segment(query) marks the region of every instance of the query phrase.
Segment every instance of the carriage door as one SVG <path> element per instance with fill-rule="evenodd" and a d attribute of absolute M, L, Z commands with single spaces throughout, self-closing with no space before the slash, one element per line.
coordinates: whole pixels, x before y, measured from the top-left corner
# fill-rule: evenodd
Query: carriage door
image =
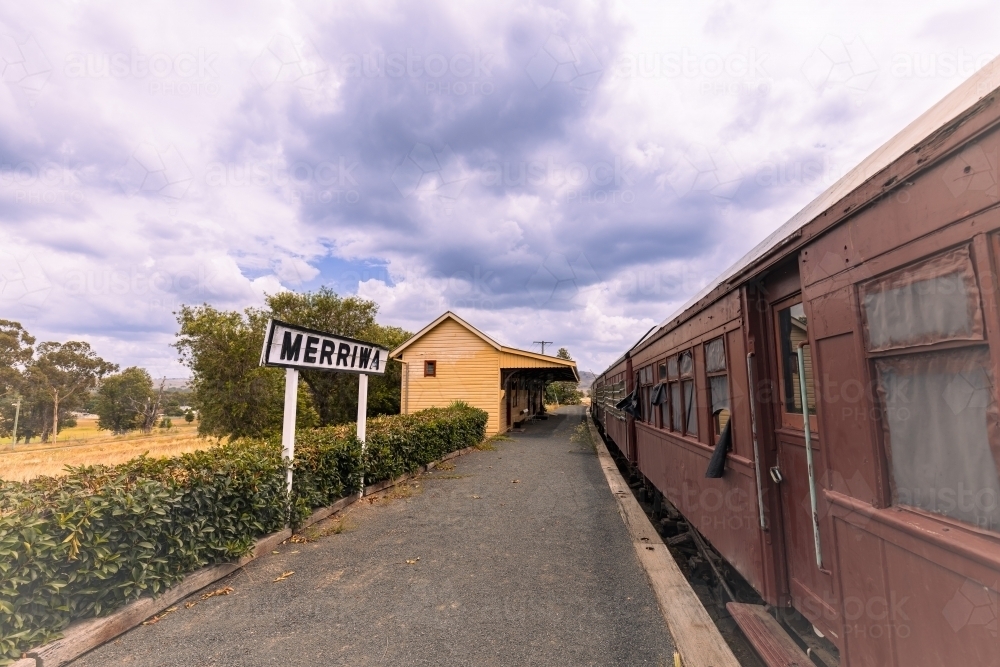
<path fill-rule="evenodd" d="M 776 446 L 776 464 L 768 473 L 777 484 L 780 501 L 789 593 L 792 605 L 824 633 L 836 630 L 829 621 L 837 617 L 830 557 L 832 551 L 822 518 L 826 516 L 821 485 L 825 472 L 818 429 L 811 348 L 808 344 L 808 319 L 800 296 L 794 296 L 774 304 L 771 309 L 776 381 L 772 385 L 775 391 L 774 442 Z M 806 434 L 807 421 L 812 454 L 814 493 L 810 488 Z M 812 506 L 813 493 L 817 504 L 817 522 L 814 526 Z M 799 375 L 804 375 L 805 395 Z"/>

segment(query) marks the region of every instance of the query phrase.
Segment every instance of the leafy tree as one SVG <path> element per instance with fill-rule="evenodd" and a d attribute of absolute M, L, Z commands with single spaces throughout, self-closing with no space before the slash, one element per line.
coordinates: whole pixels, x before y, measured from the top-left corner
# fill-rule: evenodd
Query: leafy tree
<path fill-rule="evenodd" d="M 578 382 L 560 381 L 558 382 L 553 382 L 546 386 L 545 395 L 546 402 L 567 405 L 576 405 L 581 403 L 583 393 L 578 391 Z M 561 359 L 572 360 L 571 356 L 566 347 L 560 347 L 556 356 Z"/>
<path fill-rule="evenodd" d="M 102 377 L 118 369 L 117 365 L 107 362 L 95 354 L 88 343 L 79 341 L 70 341 L 66 343 L 45 342 L 38 345 L 36 358 L 28 365 L 25 374 L 27 382 L 52 402 L 52 417 L 51 432 L 54 438 L 59 431 L 60 408 L 69 409 L 71 400 L 82 401 L 87 390 L 93 388 Z M 47 432 L 43 426 L 42 439 L 47 441 Z"/>
<path fill-rule="evenodd" d="M 341 297 L 326 286 L 314 292 L 304 293 L 285 292 L 268 296 L 267 303 L 274 318 L 294 324 L 378 344 L 391 350 L 409 338 L 411 334 L 397 327 L 380 326 L 375 319 L 379 306 L 374 302 L 356 297 Z M 357 417 L 358 377 L 353 374 L 322 371 L 302 371 L 302 378 L 308 386 L 322 426 L 333 425 L 354 421 Z M 388 360 L 385 374 L 369 376 L 368 415 L 397 414 L 400 410 L 402 366 L 398 361 Z"/>
<path fill-rule="evenodd" d="M 281 432 L 284 395 L 284 373 L 282 369 L 259 367 L 259 360 L 269 313 L 261 309 L 249 308 L 244 311 L 221 311 L 205 303 L 201 306 L 182 306 L 177 316 L 180 327 L 174 347 L 178 349 L 181 359 L 192 371 L 190 385 L 200 416 L 198 428 L 199 434 L 232 438 L 273 435 Z M 317 417 L 307 390 L 300 383 L 297 426 L 304 427 L 315 424 Z"/>
<path fill-rule="evenodd" d="M 26 406 L 24 398 L 25 386 L 24 369 L 33 356 L 33 346 L 35 339 L 17 322 L 0 319 L 0 435 L 5 437 L 11 434 L 14 424 L 15 412 L 19 412 L 16 406 L 20 402 L 20 410 L 24 411 Z M 19 415 L 19 435 L 25 433 L 20 427 L 22 422 Z"/>
<path fill-rule="evenodd" d="M 94 410 L 98 417 L 98 428 L 111 431 L 117 435 L 142 428 L 146 425 L 150 407 L 156 401 L 152 378 L 146 370 L 136 367 L 129 367 L 120 373 L 106 378 L 102 381 L 98 390 Z"/>
<path fill-rule="evenodd" d="M 23 370 L 32 358 L 35 339 L 24 329 L 20 323 L 0 318 L 0 394 L 20 390 L 23 380 Z"/>
<path fill-rule="evenodd" d="M 191 423 L 194 421 L 195 417 L 193 410 L 189 409 L 188 409 L 184 415 L 185 420 L 187 423 Z"/>

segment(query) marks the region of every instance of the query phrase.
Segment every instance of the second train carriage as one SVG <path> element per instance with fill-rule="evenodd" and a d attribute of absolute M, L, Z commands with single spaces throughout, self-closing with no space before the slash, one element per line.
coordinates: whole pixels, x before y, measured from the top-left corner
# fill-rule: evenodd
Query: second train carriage
<path fill-rule="evenodd" d="M 991 63 L 889 141 L 736 264 L 668 321 L 646 335 L 594 381 L 592 416 L 637 471 L 659 490 L 771 606 L 794 608 L 839 648 L 843 665 L 1000 665 L 997 599 L 1000 582 L 1000 424 L 994 378 L 1000 368 L 1000 305 L 996 275 L 1000 267 L 1000 59 Z M 706 478 L 707 465 L 727 428 L 725 470 L 720 478 Z M 637 397 L 636 417 L 614 407 L 627 395 Z"/>

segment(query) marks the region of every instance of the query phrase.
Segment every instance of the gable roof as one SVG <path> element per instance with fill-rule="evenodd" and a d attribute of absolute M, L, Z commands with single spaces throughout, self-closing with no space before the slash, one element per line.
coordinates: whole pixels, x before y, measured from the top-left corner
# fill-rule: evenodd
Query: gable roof
<path fill-rule="evenodd" d="M 447 311 L 418 332 L 390 353 L 390 358 L 398 358 L 407 347 L 431 331 L 444 321 L 451 320 L 481 339 L 500 353 L 524 358 L 533 362 L 540 362 L 551 367 L 567 367 L 572 369 L 574 378 L 579 380 L 575 361 L 563 359 L 516 348 L 501 345 L 491 338 L 452 312 Z"/>
<path fill-rule="evenodd" d="M 496 350 L 500 351 L 502 346 L 491 338 L 468 323 L 449 310 L 419 331 L 406 341 L 390 353 L 390 358 L 397 358 L 404 349 L 428 333 L 444 321 L 450 319 L 481 339 Z"/>

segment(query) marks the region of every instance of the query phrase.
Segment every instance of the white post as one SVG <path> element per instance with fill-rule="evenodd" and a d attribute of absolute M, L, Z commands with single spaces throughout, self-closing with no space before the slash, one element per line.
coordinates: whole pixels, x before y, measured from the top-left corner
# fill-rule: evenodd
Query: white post
<path fill-rule="evenodd" d="M 290 497 L 292 489 L 294 451 L 298 385 L 299 373 L 298 369 L 287 368 L 286 371 L 282 437 L 282 454 L 287 466 L 286 473 L 286 488 Z"/>
<path fill-rule="evenodd" d="M 368 375 L 363 373 L 359 375 L 358 413 L 357 411 L 357 437 L 361 444 L 362 460 L 365 452 L 366 426 L 367 402 L 368 384 Z M 363 496 L 364 490 L 364 472 L 362 471 L 360 496 Z"/>
<path fill-rule="evenodd" d="M 15 449 L 17 440 L 17 433 L 19 416 L 19 412 L 21 404 L 21 397 L 18 398 L 16 405 L 15 416 L 13 426 L 13 430 L 11 448 L 12 450 Z"/>

